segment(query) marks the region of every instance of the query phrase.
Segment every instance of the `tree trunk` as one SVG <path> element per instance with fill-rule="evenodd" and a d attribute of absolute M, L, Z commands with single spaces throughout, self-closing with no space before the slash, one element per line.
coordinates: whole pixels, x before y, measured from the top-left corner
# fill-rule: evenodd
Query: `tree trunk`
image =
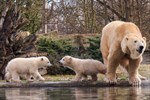
<path fill-rule="evenodd" d="M 0 19 L 0 77 L 1 75 L 4 80 L 4 75 L 5 71 L 4 70 L 8 62 L 9 61 L 15 57 L 21 56 L 20 55 L 28 52 L 34 48 L 34 42 L 36 39 L 35 35 L 30 35 L 27 37 L 26 38 L 18 37 L 19 33 L 18 35 L 17 33 L 21 27 L 27 23 L 28 21 L 23 18 L 20 13 L 19 8 L 17 5 L 11 3 L 13 2 L 9 1 L 6 5 L 1 14 L 2 17 Z"/>

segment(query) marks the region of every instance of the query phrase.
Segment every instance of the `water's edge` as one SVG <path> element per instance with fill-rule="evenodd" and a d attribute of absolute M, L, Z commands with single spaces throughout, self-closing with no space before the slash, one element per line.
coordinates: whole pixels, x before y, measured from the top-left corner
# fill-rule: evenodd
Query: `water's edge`
<path fill-rule="evenodd" d="M 111 85 L 103 81 L 92 82 L 90 81 L 72 82 L 70 81 L 60 81 L 54 82 L 50 81 L 46 81 L 44 82 L 38 82 L 24 83 L 26 82 L 22 83 L 14 83 L 0 82 L 0 88 L 17 88 L 15 87 L 19 88 L 23 88 L 34 87 L 131 87 L 131 86 L 128 81 L 119 81 L 117 84 Z M 150 86 L 150 80 L 142 80 L 142 85 L 140 85 L 145 87 L 146 85 L 147 87 Z"/>

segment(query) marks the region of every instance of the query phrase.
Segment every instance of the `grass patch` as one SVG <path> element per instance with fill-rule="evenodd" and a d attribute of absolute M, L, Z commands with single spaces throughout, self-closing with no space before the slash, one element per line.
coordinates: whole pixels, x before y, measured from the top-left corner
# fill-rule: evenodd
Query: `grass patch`
<path fill-rule="evenodd" d="M 75 75 L 46 75 L 43 77 L 47 80 L 45 81 L 72 81 L 70 80 L 74 79 Z M 139 69 L 139 73 L 143 76 L 148 78 L 146 79 L 150 79 L 150 64 L 142 64 Z M 127 80 L 128 76 L 127 78 L 127 74 L 121 71 L 119 71 L 118 74 L 118 78 L 121 80 Z M 102 80 L 106 77 L 104 75 L 100 74 L 98 74 L 98 80 Z M 0 82 L 5 82 L 5 80 L 0 80 Z"/>
<path fill-rule="evenodd" d="M 70 81 L 76 76 L 74 75 L 45 75 L 44 78 L 48 81 Z M 149 74 L 150 70 L 150 64 L 146 65 L 148 64 L 142 64 L 141 66 L 140 64 L 139 73 L 143 76 L 148 78 L 146 79 L 150 79 L 150 72 Z M 127 80 L 128 76 L 127 77 L 127 73 L 126 73 L 121 70 L 122 71 L 120 71 L 117 73 L 119 80 Z M 104 75 L 100 74 L 98 74 L 98 80 L 102 80 L 106 77 Z M 90 78 L 89 76 L 88 78 Z"/>

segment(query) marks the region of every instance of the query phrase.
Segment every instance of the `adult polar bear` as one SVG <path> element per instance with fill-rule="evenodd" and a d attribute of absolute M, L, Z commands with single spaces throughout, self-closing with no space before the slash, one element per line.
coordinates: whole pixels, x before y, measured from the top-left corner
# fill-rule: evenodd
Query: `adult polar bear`
<path fill-rule="evenodd" d="M 119 64 L 124 67 L 127 71 L 129 75 L 129 83 L 133 85 L 140 85 L 141 83 L 141 79 L 139 78 L 145 78 L 138 73 L 138 69 L 140 64 L 142 60 L 142 55 L 146 47 L 146 38 L 144 37 L 142 37 L 141 33 L 138 27 L 134 24 L 130 22 L 117 21 L 113 21 L 105 26 L 102 31 L 101 44 L 101 50 L 104 62 L 104 63 L 107 67 L 107 71 L 106 75 L 107 79 L 106 81 L 111 84 L 113 84 L 117 82 L 116 78 L 116 74 L 115 74 L 117 66 L 119 66 Z"/>
<path fill-rule="evenodd" d="M 38 71 L 39 68 L 43 68 L 49 66 L 51 66 L 52 65 L 47 57 L 42 56 L 40 57 L 21 58 L 15 58 L 10 61 L 7 65 L 5 71 L 6 71 L 5 76 L 6 81 L 12 82 L 10 81 L 17 82 L 21 82 L 20 77 L 21 76 L 26 76 L 26 77 L 28 81 L 32 81 L 31 78 L 32 75 L 35 81 L 36 80 L 45 80 L 40 74 Z"/>

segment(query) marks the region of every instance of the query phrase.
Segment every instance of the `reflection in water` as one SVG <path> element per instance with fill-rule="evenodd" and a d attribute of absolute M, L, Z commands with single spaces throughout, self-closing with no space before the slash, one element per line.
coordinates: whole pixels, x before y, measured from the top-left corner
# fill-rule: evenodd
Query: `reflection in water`
<path fill-rule="evenodd" d="M 75 91 L 75 96 L 76 100 L 85 100 L 83 99 L 88 100 L 97 100 L 98 96 L 98 90 L 100 89 L 94 88 L 76 88 Z"/>
<path fill-rule="evenodd" d="M 143 95 L 141 91 L 141 87 L 134 87 L 124 88 L 113 87 L 109 88 L 103 89 L 104 90 L 100 92 L 102 93 L 99 93 L 101 96 L 102 97 L 106 100 L 141 100 L 140 97 L 141 99 Z"/>
<path fill-rule="evenodd" d="M 85 100 L 83 99 L 90 100 L 98 100 L 96 99 L 101 100 L 144 100 L 142 99 L 146 100 L 150 100 L 150 92 L 149 88 L 141 89 L 141 87 L 134 87 L 124 88 L 114 87 L 111 87 L 107 88 L 82 88 L 78 89 L 80 88 L 75 89 L 75 94 L 76 100 Z"/>
<path fill-rule="evenodd" d="M 36 88 L 38 89 L 32 88 L 13 88 L 11 89 L 5 89 L 5 94 L 6 100 L 47 100 L 47 95 L 45 89 L 40 89 Z"/>
<path fill-rule="evenodd" d="M 147 88 L 141 87 L 124 87 L 118 88 L 120 87 L 102 88 L 91 87 L 73 88 L 69 88 L 63 87 L 65 88 L 10 88 L 0 89 L 0 100 L 150 100 L 150 90 L 148 86 Z"/>

